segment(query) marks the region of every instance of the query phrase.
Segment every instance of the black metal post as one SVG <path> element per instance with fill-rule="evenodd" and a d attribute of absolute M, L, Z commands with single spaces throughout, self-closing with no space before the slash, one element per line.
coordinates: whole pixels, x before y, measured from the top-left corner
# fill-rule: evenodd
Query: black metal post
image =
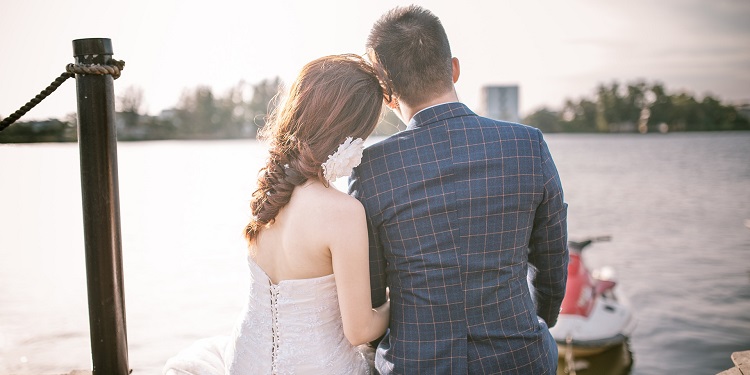
<path fill-rule="evenodd" d="M 129 373 L 122 265 L 119 202 L 113 77 L 108 75 L 77 74 L 78 139 L 80 154 L 84 231 L 93 375 L 125 375 Z M 108 64 L 112 58 L 113 51 L 110 38 L 74 39 L 73 46 L 76 62 L 80 64 Z"/>

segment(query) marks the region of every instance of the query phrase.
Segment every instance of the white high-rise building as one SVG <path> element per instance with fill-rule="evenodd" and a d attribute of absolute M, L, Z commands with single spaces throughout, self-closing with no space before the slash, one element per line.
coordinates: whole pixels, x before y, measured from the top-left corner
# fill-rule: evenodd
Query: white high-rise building
<path fill-rule="evenodd" d="M 503 86 L 486 86 L 482 88 L 481 103 L 481 114 L 486 117 L 498 120 L 514 122 L 520 122 L 519 107 L 519 87 L 516 85 L 507 85 Z"/>

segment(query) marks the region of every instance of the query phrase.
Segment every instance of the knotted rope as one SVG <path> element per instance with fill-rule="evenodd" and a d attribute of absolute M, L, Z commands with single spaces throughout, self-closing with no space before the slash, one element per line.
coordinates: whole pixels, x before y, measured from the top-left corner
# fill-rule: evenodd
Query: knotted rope
<path fill-rule="evenodd" d="M 109 64 L 105 65 L 95 64 L 75 64 L 71 63 L 66 66 L 66 71 L 56 78 L 52 83 L 19 109 L 9 116 L 0 122 L 0 131 L 2 131 L 15 122 L 53 92 L 69 78 L 73 77 L 77 74 L 108 75 L 112 75 L 114 80 L 119 78 L 126 62 L 119 60 L 112 60 Z"/>
<path fill-rule="evenodd" d="M 66 67 L 66 73 L 75 74 L 85 74 L 104 75 L 108 74 L 113 76 L 113 80 L 119 78 L 123 69 L 124 69 L 125 62 L 120 60 L 112 60 L 109 64 L 105 65 L 95 64 L 68 64 Z"/>

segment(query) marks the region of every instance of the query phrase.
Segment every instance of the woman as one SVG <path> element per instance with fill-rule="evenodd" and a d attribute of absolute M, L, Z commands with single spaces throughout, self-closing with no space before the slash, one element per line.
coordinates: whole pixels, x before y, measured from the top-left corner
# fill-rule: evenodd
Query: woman
<path fill-rule="evenodd" d="M 261 133 L 262 137 L 270 141 L 269 157 L 260 174 L 257 190 L 253 193 L 251 203 L 252 219 L 244 230 L 249 246 L 251 285 L 247 307 L 229 341 L 203 340 L 169 361 L 163 370 L 167 374 L 253 374 L 310 373 L 347 374 L 370 373 L 370 366 L 365 351 L 357 346 L 379 338 L 385 331 L 388 323 L 389 303 L 373 310 L 370 299 L 367 229 L 364 208 L 357 200 L 335 189 L 331 182 L 350 173 L 362 157 L 363 140 L 374 130 L 380 117 L 384 92 L 371 66 L 357 55 L 339 55 L 320 58 L 307 64 L 293 83 L 287 98 Z"/>

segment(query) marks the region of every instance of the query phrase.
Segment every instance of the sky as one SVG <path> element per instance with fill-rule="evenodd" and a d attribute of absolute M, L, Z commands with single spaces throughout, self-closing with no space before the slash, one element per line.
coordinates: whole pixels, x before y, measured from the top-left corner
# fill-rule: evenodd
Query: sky
<path fill-rule="evenodd" d="M 115 58 L 127 62 L 122 75 L 114 84 L 117 96 L 132 86 L 143 91 L 144 111 L 154 115 L 177 104 L 182 93 L 198 86 L 210 86 L 218 96 L 243 80 L 252 84 L 278 76 L 285 82 L 291 82 L 304 64 L 323 55 L 346 53 L 362 54 L 370 27 L 388 8 L 415 3 L 435 12 L 447 31 L 453 54 L 461 62 L 461 76 L 456 86 L 460 100 L 479 111 L 482 87 L 490 85 L 519 85 L 521 116 L 544 106 L 559 110 L 566 98 L 592 97 L 597 84 L 643 80 L 663 83 L 669 91 L 685 91 L 699 97 L 711 94 L 726 103 L 750 103 L 750 2 L 746 0 L 476 0 L 372 1 L 338 0 L 201 1 L 183 0 L 132 0 L 114 3 L 36 0 L 0 0 L 0 117 L 6 117 L 36 95 L 73 62 L 72 40 L 83 38 L 111 38 Z M 75 84 L 71 79 L 21 120 L 60 118 L 76 111 Z"/>

